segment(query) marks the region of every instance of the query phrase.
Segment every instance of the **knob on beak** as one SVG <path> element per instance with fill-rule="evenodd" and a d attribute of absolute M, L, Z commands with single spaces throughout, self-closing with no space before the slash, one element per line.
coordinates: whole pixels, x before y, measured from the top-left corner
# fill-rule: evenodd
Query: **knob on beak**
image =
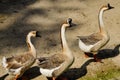
<path fill-rule="evenodd" d="M 115 7 L 112 7 L 108 2 L 108 9 L 113 9 Z"/>
<path fill-rule="evenodd" d="M 36 37 L 41 37 L 40 32 L 38 31 L 36 31 Z"/>
<path fill-rule="evenodd" d="M 70 25 L 71 28 L 72 24 L 72 20 L 73 19 L 69 18 L 67 19 L 67 23 L 71 24 Z"/>

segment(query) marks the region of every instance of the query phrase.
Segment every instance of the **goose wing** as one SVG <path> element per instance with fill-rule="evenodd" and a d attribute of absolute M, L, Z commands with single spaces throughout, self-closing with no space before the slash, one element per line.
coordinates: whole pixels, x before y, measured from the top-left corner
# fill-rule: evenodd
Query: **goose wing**
<path fill-rule="evenodd" d="M 64 56 L 61 54 L 56 54 L 54 55 L 53 55 L 49 57 L 41 57 L 37 59 L 38 61 L 38 65 L 40 68 L 49 69 L 55 68 L 61 65 L 65 60 L 65 56 Z"/>
<path fill-rule="evenodd" d="M 27 62 L 30 62 L 33 58 L 33 56 L 31 54 L 27 53 L 26 54 L 18 55 L 19 56 L 14 56 L 7 58 L 6 59 L 6 63 L 8 64 L 7 68 L 14 69 L 20 68 L 21 67 L 27 64 L 29 63 Z"/>
<path fill-rule="evenodd" d="M 93 34 L 92 34 L 88 36 L 78 36 L 78 37 L 84 44 L 89 45 L 93 45 L 100 41 L 101 39 L 102 41 L 102 35 L 99 33 L 95 33 Z"/>
<path fill-rule="evenodd" d="M 21 63 L 17 63 L 17 60 L 16 62 L 13 56 L 12 57 L 6 58 L 4 57 L 3 65 L 5 68 L 12 69 L 16 69 L 23 66 L 22 65 Z"/>

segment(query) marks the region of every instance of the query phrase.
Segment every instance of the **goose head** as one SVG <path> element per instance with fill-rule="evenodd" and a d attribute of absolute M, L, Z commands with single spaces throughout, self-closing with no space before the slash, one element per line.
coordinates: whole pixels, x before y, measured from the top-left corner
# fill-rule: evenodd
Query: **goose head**
<path fill-rule="evenodd" d="M 34 37 L 41 37 L 40 32 L 38 31 L 32 31 L 28 33 L 29 36 Z"/>
<path fill-rule="evenodd" d="M 63 25 L 65 27 L 72 27 L 72 19 L 70 18 L 69 17 Z"/>
<path fill-rule="evenodd" d="M 113 7 L 112 7 L 108 2 L 108 10 L 111 9 L 115 8 Z"/>
<path fill-rule="evenodd" d="M 109 10 L 115 8 L 113 7 L 108 3 L 108 4 L 103 6 L 101 9 L 105 10 Z"/>

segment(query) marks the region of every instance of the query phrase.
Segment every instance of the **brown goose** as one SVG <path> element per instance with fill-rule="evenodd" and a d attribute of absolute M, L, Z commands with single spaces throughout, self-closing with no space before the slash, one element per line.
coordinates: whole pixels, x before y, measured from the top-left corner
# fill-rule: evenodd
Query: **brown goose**
<path fill-rule="evenodd" d="M 61 34 L 62 48 L 62 52 L 60 54 L 56 54 L 49 57 L 46 57 L 38 58 L 37 62 L 38 60 L 38 65 L 40 68 L 40 72 L 44 75 L 48 77 L 52 77 L 52 80 L 55 80 L 57 76 L 58 76 L 64 72 L 66 70 L 73 64 L 74 60 L 73 54 L 72 53 L 68 46 L 65 35 L 65 31 L 67 27 L 71 27 L 72 21 L 71 17 L 70 19 L 69 17 L 66 22 L 66 23 L 63 24 L 61 28 Z"/>
<path fill-rule="evenodd" d="M 110 4 L 103 6 L 100 8 L 98 19 L 99 19 L 99 32 L 98 33 L 94 33 L 88 36 L 78 36 L 79 40 L 79 48 L 84 51 L 86 56 L 88 56 L 86 55 L 92 52 L 94 55 L 94 59 L 97 61 L 101 61 L 101 60 L 96 58 L 96 52 L 108 42 L 110 38 L 109 35 L 106 30 L 104 26 L 102 15 L 103 15 L 103 12 L 114 8 L 115 7 L 110 6 Z"/>
<path fill-rule="evenodd" d="M 4 57 L 3 56 L 2 64 L 4 68 L 8 71 L 9 75 L 16 76 L 12 78 L 15 78 L 11 80 L 17 80 L 17 78 L 21 77 L 24 72 L 29 68 L 30 68 L 31 65 L 35 62 L 36 58 L 36 50 L 31 42 L 31 37 L 40 37 L 39 32 L 37 31 L 32 31 L 28 33 L 26 40 L 28 47 L 29 47 L 29 51 L 21 55 L 9 57 L 8 58 Z"/>

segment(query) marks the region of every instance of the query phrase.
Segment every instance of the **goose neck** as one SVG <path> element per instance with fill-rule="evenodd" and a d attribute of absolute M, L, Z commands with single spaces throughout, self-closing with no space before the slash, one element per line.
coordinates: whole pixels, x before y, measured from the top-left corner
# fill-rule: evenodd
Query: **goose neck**
<path fill-rule="evenodd" d="M 101 33 L 107 32 L 106 31 L 104 27 L 103 17 L 103 13 L 105 9 L 103 7 L 102 10 L 101 8 L 98 16 L 99 18 L 99 28 Z"/>
<path fill-rule="evenodd" d="M 66 29 L 66 25 L 63 25 L 61 29 L 61 38 L 63 51 L 62 53 L 66 55 L 67 56 L 69 60 L 73 61 L 74 58 L 72 53 L 68 46 L 66 39 L 65 33 Z"/>
<path fill-rule="evenodd" d="M 35 58 L 36 56 L 36 50 L 34 46 L 31 42 L 31 35 L 28 35 L 26 39 L 27 44 L 30 52 Z"/>
<path fill-rule="evenodd" d="M 65 32 L 66 32 L 66 28 L 65 25 L 62 25 L 61 32 L 61 37 L 62 45 L 63 49 L 69 49 L 66 39 Z"/>

